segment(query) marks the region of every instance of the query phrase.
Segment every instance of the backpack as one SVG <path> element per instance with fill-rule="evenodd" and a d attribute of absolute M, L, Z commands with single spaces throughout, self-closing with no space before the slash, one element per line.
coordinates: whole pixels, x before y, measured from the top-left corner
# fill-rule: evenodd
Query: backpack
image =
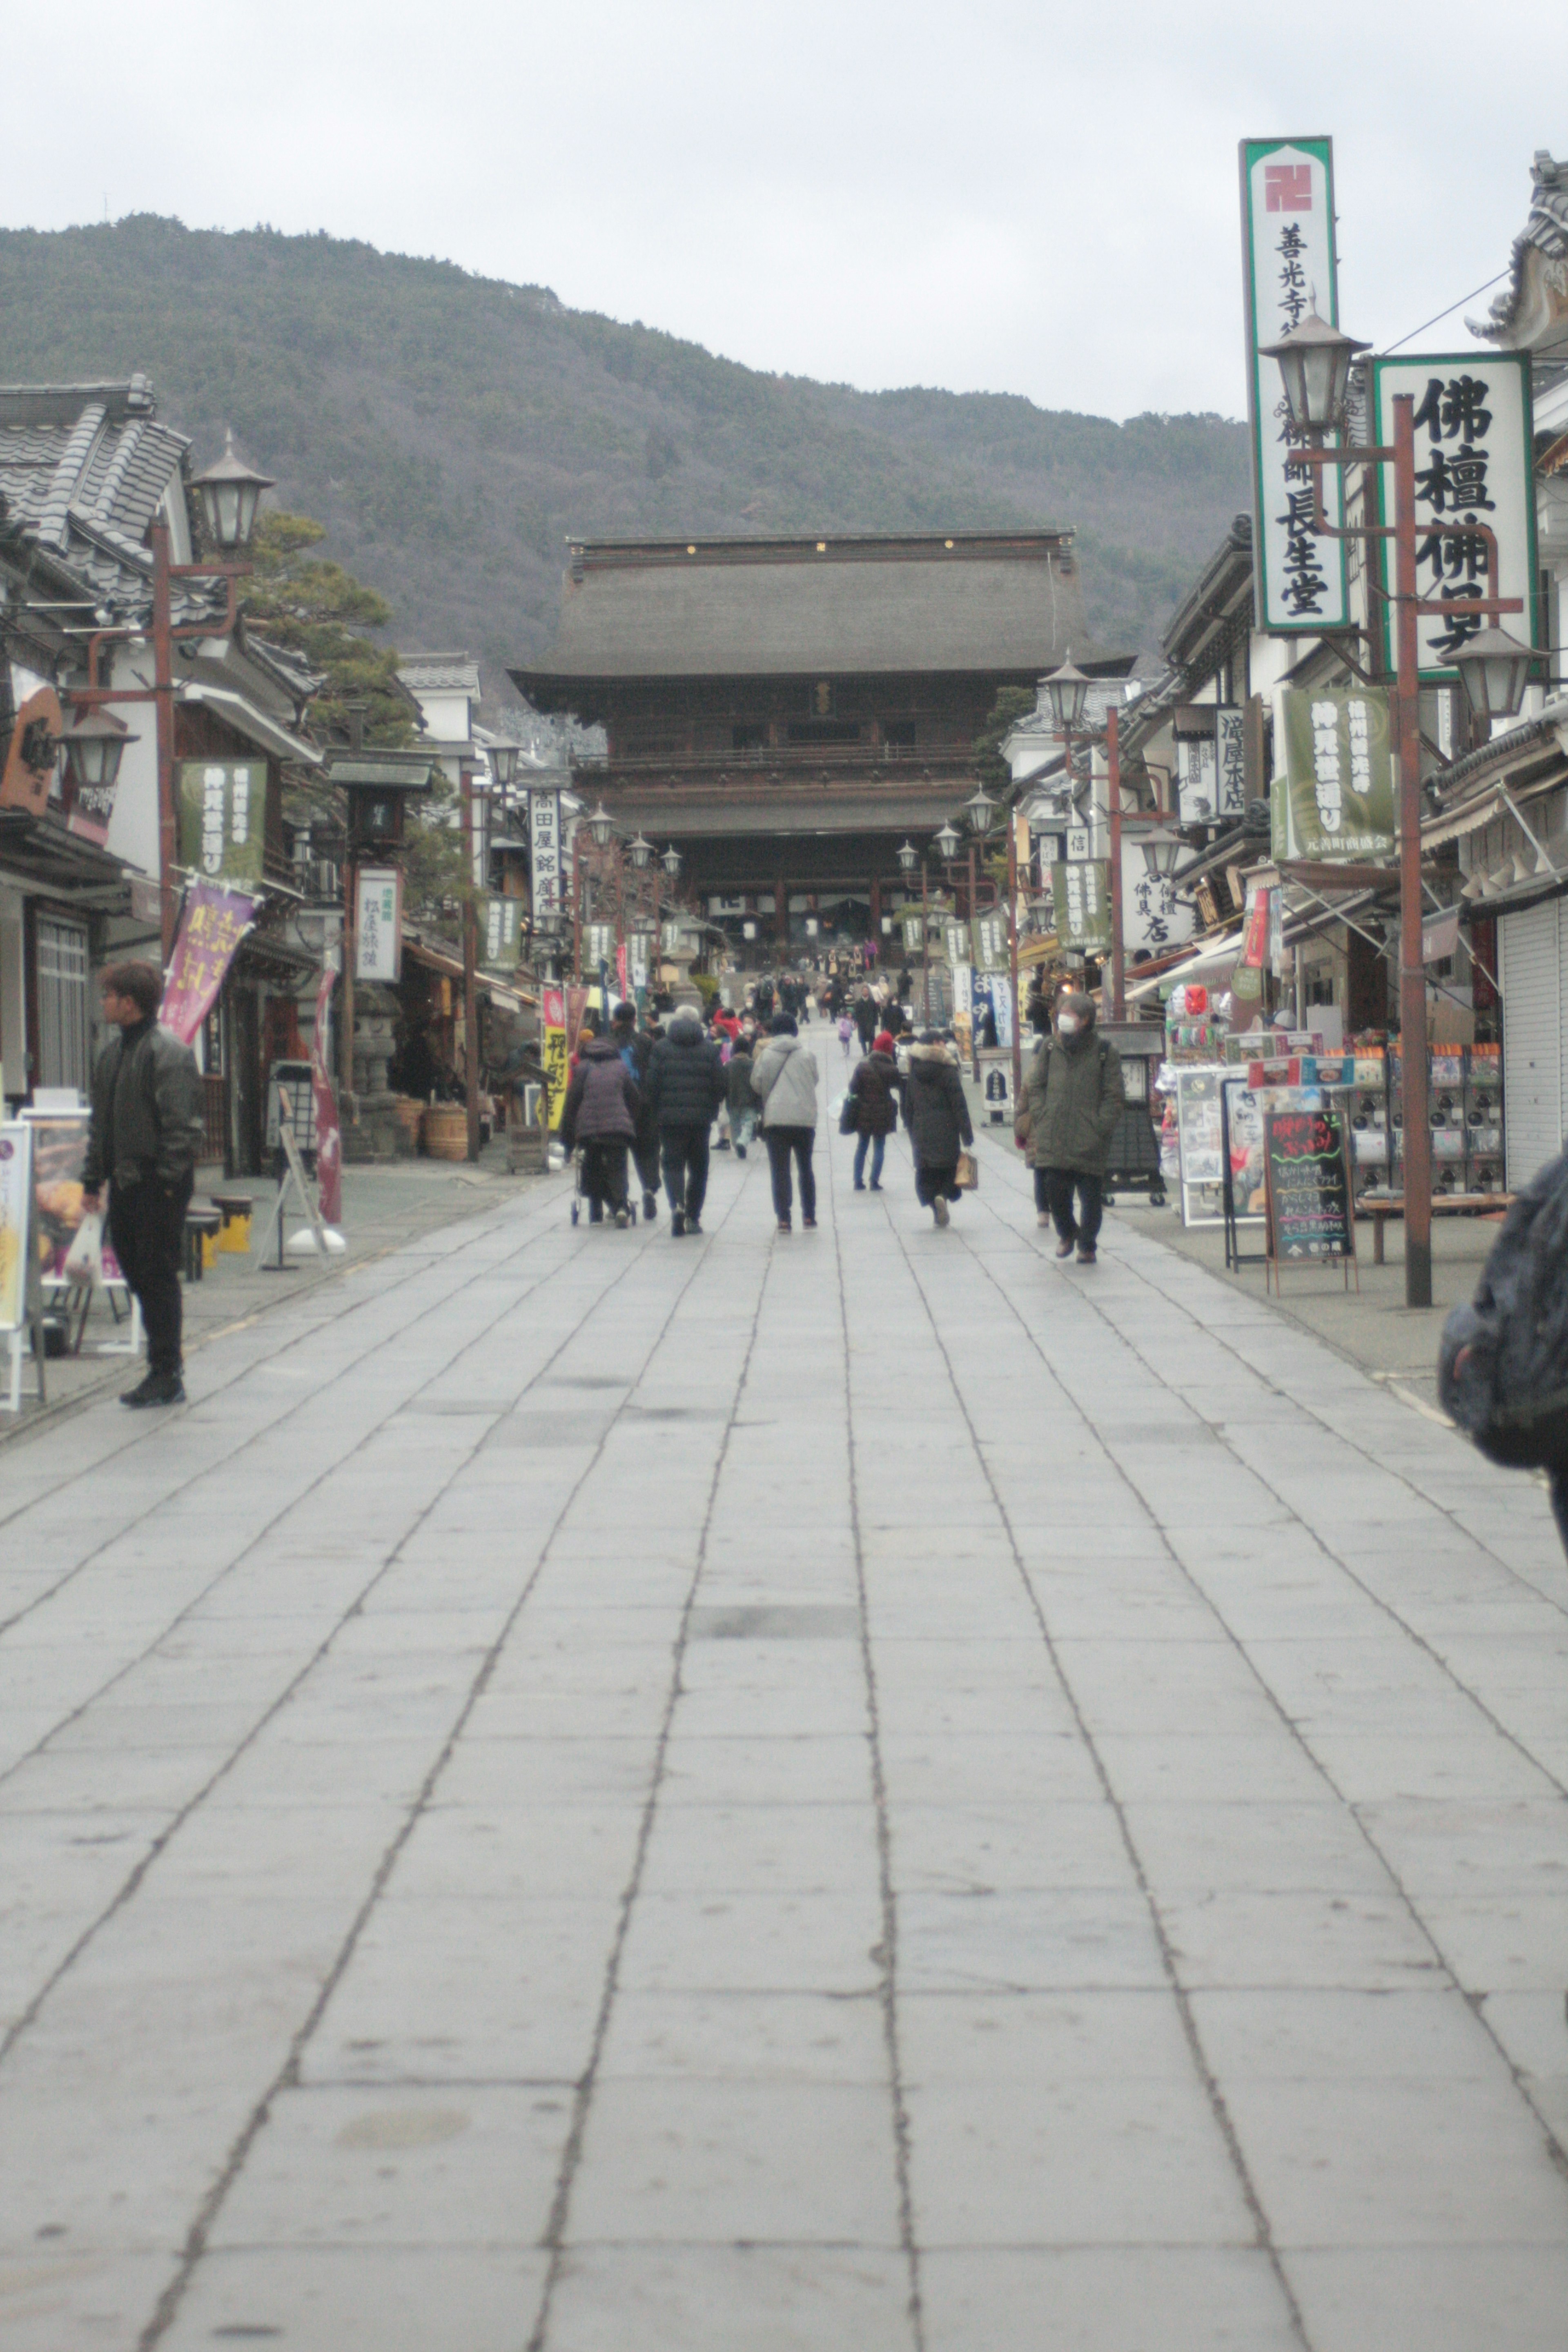
<path fill-rule="evenodd" d="M 1438 1360 L 1438 1391 L 1443 1407 L 1490 1460 L 1508 1466 L 1568 1469 L 1568 1153 L 1548 1163 L 1520 1194 L 1503 1223 L 1471 1302 L 1452 1311 L 1444 1327 Z"/>

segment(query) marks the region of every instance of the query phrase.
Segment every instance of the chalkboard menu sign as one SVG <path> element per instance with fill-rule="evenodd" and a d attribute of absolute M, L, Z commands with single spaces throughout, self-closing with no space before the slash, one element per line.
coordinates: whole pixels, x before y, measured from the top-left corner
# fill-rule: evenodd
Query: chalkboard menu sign
<path fill-rule="evenodd" d="M 1354 1259 L 1354 1241 L 1345 1120 L 1340 1109 L 1325 1108 L 1265 1111 L 1263 1125 L 1269 1255 L 1279 1264 Z"/>

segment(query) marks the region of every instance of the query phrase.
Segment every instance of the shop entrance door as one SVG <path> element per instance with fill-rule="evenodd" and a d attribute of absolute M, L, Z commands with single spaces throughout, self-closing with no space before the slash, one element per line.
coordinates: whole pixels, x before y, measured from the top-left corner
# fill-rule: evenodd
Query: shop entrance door
<path fill-rule="evenodd" d="M 1507 1185 L 1516 1192 L 1563 1149 L 1563 1020 L 1560 909 L 1564 902 L 1551 899 L 1535 907 L 1502 917 L 1499 923 L 1500 978 L 1503 1004 L 1503 1100 Z"/>

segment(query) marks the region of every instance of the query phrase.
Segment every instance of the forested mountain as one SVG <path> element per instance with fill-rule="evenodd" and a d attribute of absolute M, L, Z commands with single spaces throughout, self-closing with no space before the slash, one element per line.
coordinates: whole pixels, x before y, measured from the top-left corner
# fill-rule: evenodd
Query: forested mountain
<path fill-rule="evenodd" d="M 331 552 L 391 600 L 398 644 L 470 647 L 485 662 L 487 691 L 501 690 L 500 664 L 540 653 L 552 635 L 566 537 L 889 530 L 1069 522 L 1079 527 L 1086 604 L 1100 643 L 1153 653 L 1164 614 L 1247 498 L 1245 427 L 1212 415 L 1141 416 L 1125 423 L 1037 408 L 1021 397 L 910 390 L 876 394 L 750 370 L 654 330 L 564 309 L 549 290 L 478 278 L 449 264 L 392 255 L 326 236 L 188 231 L 175 221 L 143 215 L 63 232 L 0 231 L 0 380 L 16 383 L 151 375 L 163 419 L 193 434 L 202 461 L 218 453 L 229 425 L 247 457 L 278 478 L 280 500 L 329 524 Z"/>

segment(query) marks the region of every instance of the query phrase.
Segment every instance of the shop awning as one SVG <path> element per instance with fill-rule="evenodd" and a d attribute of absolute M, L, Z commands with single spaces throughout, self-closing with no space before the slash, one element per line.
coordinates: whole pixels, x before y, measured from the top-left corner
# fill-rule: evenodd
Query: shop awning
<path fill-rule="evenodd" d="M 1129 1003 L 1145 1001 L 1163 988 L 1193 982 L 1211 982 L 1228 977 L 1241 951 L 1242 940 L 1240 923 L 1230 933 L 1203 942 L 1194 953 L 1128 988 L 1124 993 Z"/>
<path fill-rule="evenodd" d="M 1508 798 L 1500 786 L 1493 786 L 1468 804 L 1424 822 L 1421 828 L 1423 850 L 1463 838 L 1509 813 Z"/>
<path fill-rule="evenodd" d="M 323 762 L 319 748 L 258 712 L 248 699 L 236 691 L 193 680 L 180 688 L 179 702 L 205 706 L 258 748 L 294 764 L 319 768 Z"/>
<path fill-rule="evenodd" d="M 447 950 L 405 934 L 404 941 L 404 954 L 445 976 L 462 982 L 463 967 L 460 958 Z M 480 969 L 476 974 L 476 988 L 515 1012 L 537 1010 L 538 997 Z"/>

